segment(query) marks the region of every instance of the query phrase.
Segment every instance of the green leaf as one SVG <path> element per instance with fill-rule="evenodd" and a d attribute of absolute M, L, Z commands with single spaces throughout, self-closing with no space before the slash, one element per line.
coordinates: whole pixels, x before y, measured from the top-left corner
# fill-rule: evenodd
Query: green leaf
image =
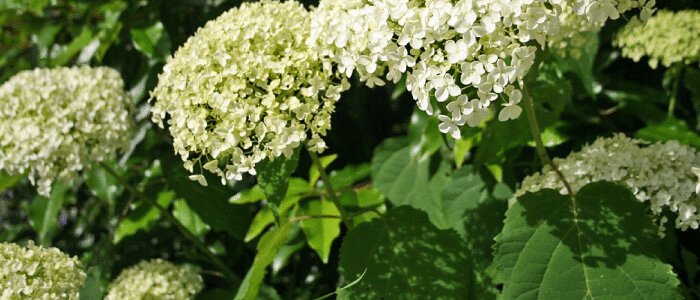
<path fill-rule="evenodd" d="M 288 188 L 289 178 L 296 169 L 298 164 L 300 148 L 297 148 L 294 153 L 290 158 L 282 156 L 273 159 L 267 158 L 258 163 L 256 167 L 258 175 L 258 183 L 263 190 L 269 202 L 279 205 L 284 198 Z"/>
<path fill-rule="evenodd" d="M 265 233 L 258 243 L 257 248 L 258 251 L 251 267 L 248 271 L 240 286 L 234 299 L 237 300 L 249 300 L 256 299 L 259 292 L 266 273 L 266 268 L 272 263 L 275 256 L 280 249 L 288 240 L 289 234 L 292 226 L 290 221 L 272 230 Z"/>
<path fill-rule="evenodd" d="M 135 28 L 131 30 L 131 35 L 134 46 L 137 50 L 152 59 L 155 59 L 164 63 L 165 58 L 168 54 L 170 49 L 170 39 L 161 22 L 157 22 L 146 28 Z"/>
<path fill-rule="evenodd" d="M 455 144 L 453 150 L 454 155 L 455 159 L 455 163 L 458 168 L 462 166 L 467 156 L 468 151 L 477 143 L 481 136 L 480 134 L 476 134 L 468 137 L 463 136 L 460 140 L 455 140 Z"/>
<path fill-rule="evenodd" d="M 288 209 L 297 203 L 302 198 L 298 195 L 309 192 L 310 187 L 307 181 L 300 178 L 292 177 L 289 182 L 289 188 L 284 199 L 278 208 L 278 213 L 281 215 L 286 213 Z M 271 206 L 265 206 L 257 213 L 251 222 L 248 230 L 244 239 L 245 242 L 249 242 L 256 237 L 268 226 L 272 224 L 275 220 Z M 239 200 L 247 201 L 245 198 L 241 197 Z M 260 195 L 255 195 L 254 197 L 258 197 Z M 249 198 L 250 195 L 244 196 Z M 262 193 L 261 188 L 259 193 Z"/>
<path fill-rule="evenodd" d="M 372 189 L 360 190 L 359 192 L 351 191 L 346 191 L 341 194 L 338 198 L 341 205 L 350 207 L 361 208 L 365 208 L 372 207 L 384 204 L 384 198 L 381 192 L 374 188 L 370 188 Z"/>
<path fill-rule="evenodd" d="M 84 28 L 79 36 L 75 37 L 70 44 L 60 51 L 58 55 L 51 59 L 51 65 L 56 66 L 62 66 L 67 65 L 70 60 L 84 48 L 91 43 L 94 37 L 93 33 L 90 29 Z"/>
<path fill-rule="evenodd" d="M 562 144 L 568 140 L 568 137 L 563 134 L 560 129 L 566 124 L 562 122 L 558 122 L 553 125 L 543 129 L 540 135 L 544 147 L 554 147 Z M 536 147 L 535 139 L 528 141 L 528 146 Z"/>
<path fill-rule="evenodd" d="M 641 129 L 635 134 L 635 138 L 642 139 L 651 142 L 656 142 L 660 141 L 664 142 L 672 140 L 676 140 L 682 144 L 687 144 L 700 149 L 700 137 L 694 132 L 690 130 L 683 120 L 679 120 L 669 115 L 669 117 L 661 123 L 651 124 Z"/>
<path fill-rule="evenodd" d="M 439 193 L 447 182 L 451 169 L 450 164 L 436 156 L 430 156 L 416 157 L 416 148 L 409 145 L 396 150 L 397 146 L 402 144 L 402 140 L 388 139 L 377 147 L 372 163 L 372 174 L 374 187 L 385 195 L 390 202 L 395 205 L 409 205 L 427 212 L 432 222 L 439 228 L 444 229 L 449 227 L 442 211 L 442 205 Z"/>
<path fill-rule="evenodd" d="M 265 193 L 259 185 L 252 186 L 253 187 L 240 192 L 230 198 L 229 202 L 235 204 L 242 204 L 259 202 L 261 200 L 265 199 Z"/>
<path fill-rule="evenodd" d="M 134 234 L 140 230 L 148 230 L 152 226 L 154 221 L 160 217 L 160 211 L 147 203 L 142 202 L 137 204 L 135 208 L 128 213 L 127 217 L 122 220 L 116 230 L 114 236 L 114 244 L 119 243 L 124 238 L 133 234 Z M 161 207 L 166 208 L 168 207 L 175 197 L 175 192 L 167 190 L 159 192 L 156 201 Z"/>
<path fill-rule="evenodd" d="M 332 244 L 335 239 L 340 235 L 340 218 L 315 218 L 301 221 L 301 226 L 309 245 L 320 257 L 324 264 L 328 263 Z M 329 201 L 314 200 L 305 203 L 301 208 L 302 214 L 307 216 L 320 215 L 341 216 L 335 205 Z"/>
<path fill-rule="evenodd" d="M 50 50 L 49 48 L 54 42 L 56 35 L 63 29 L 63 25 L 56 25 L 46 24 L 36 36 L 36 43 L 39 48 L 43 50 Z"/>
<path fill-rule="evenodd" d="M 641 84 L 620 78 L 616 78 L 615 80 L 607 84 L 603 94 L 618 103 L 619 110 L 646 122 L 661 122 L 667 117 L 668 113 L 667 108 L 669 100 L 669 96 L 666 92 L 656 88 L 647 84 Z"/>
<path fill-rule="evenodd" d="M 89 268 L 86 273 L 87 277 L 86 277 L 84 285 L 80 289 L 80 300 L 102 299 L 104 288 L 101 283 L 101 268 Z"/>
<path fill-rule="evenodd" d="M 320 174 L 318 169 L 317 169 L 315 164 L 311 164 L 311 166 L 309 170 L 309 183 L 313 189 L 314 186 L 315 188 L 316 183 L 319 178 Z M 320 162 L 324 169 L 334 161 L 338 156 L 337 154 L 331 154 L 333 155 L 329 155 L 321 157 L 320 158 Z"/>
<path fill-rule="evenodd" d="M 348 281 L 352 281 L 365 274 L 358 283 L 339 293 L 338 299 L 463 299 L 472 292 L 469 288 L 472 280 L 472 270 L 466 246 L 455 232 L 448 230 L 440 230 L 431 224 L 425 213 L 406 206 L 392 208 L 382 219 L 376 219 L 371 222 L 361 224 L 347 234 L 341 247 L 339 267 L 341 275 Z"/>
<path fill-rule="evenodd" d="M 195 212 L 191 210 L 184 199 L 179 199 L 175 201 L 173 211 L 173 216 L 191 233 L 196 236 L 201 237 L 205 235 L 210 229 L 210 226 L 203 221 Z"/>
<path fill-rule="evenodd" d="M 243 241 L 247 242 L 251 241 L 261 233 L 262 233 L 264 229 L 273 224 L 275 220 L 273 212 L 271 206 L 265 206 L 256 214 L 251 222 L 248 230 Z M 298 196 L 291 196 L 285 198 L 278 209 L 278 213 L 281 215 L 285 214 L 290 207 L 298 202 L 302 198 Z"/>
<path fill-rule="evenodd" d="M 53 238 L 56 234 L 61 224 L 58 215 L 61 208 L 64 203 L 69 201 L 67 193 L 71 186 L 63 182 L 58 181 L 53 184 L 51 193 L 49 198 L 38 195 L 28 205 L 28 215 L 33 229 L 37 232 L 38 238 L 37 243 L 43 246 L 50 246 Z"/>
<path fill-rule="evenodd" d="M 486 185 L 479 175 L 474 173 L 470 166 L 466 166 L 454 172 L 451 182 L 445 185 L 441 192 L 442 206 L 441 212 L 450 228 L 455 229 L 457 233 L 464 238 L 466 238 L 465 226 L 463 217 L 466 212 L 475 208 L 488 197 L 488 191 L 485 190 Z"/>
<path fill-rule="evenodd" d="M 410 120 L 409 129 L 408 133 L 411 144 L 420 146 L 417 155 L 419 157 L 431 155 L 441 148 L 443 144 L 443 137 L 438 128 L 439 124 L 439 120 L 434 116 L 430 116 L 422 110 L 415 108 Z"/>
<path fill-rule="evenodd" d="M 227 186 L 216 184 L 211 184 L 206 187 L 201 186 L 199 183 L 189 180 L 189 173 L 183 168 L 179 157 L 172 155 L 168 155 L 162 159 L 161 166 L 168 184 L 176 193 L 178 198 L 183 198 L 187 201 L 187 205 L 206 223 L 210 225 L 212 230 L 226 232 L 236 239 L 243 240 L 252 216 L 246 207 L 229 203 L 230 197 L 234 194 L 234 190 Z M 216 182 L 220 179 L 209 173 L 205 173 L 208 182 Z"/>
<path fill-rule="evenodd" d="M 371 165 L 368 163 L 364 163 L 357 165 L 348 165 L 341 169 L 332 171 L 329 174 L 329 180 L 331 184 L 335 190 L 339 190 L 345 188 L 354 184 L 361 180 L 369 178 L 371 174 Z"/>
<path fill-rule="evenodd" d="M 474 292 L 474 299 L 495 299 L 500 292 L 495 288 L 495 284 L 489 267 L 493 261 L 493 250 L 494 238 L 501 230 L 507 207 L 507 201 L 512 195 L 509 188 L 503 183 L 498 183 L 491 190 L 479 173 L 474 171 L 468 165 L 455 171 L 452 176 L 452 180 L 444 187 L 441 193 L 445 217 L 452 228 L 456 230 L 467 244 L 474 265 L 476 290 Z"/>
<path fill-rule="evenodd" d="M 274 258 L 271 266 L 272 272 L 272 276 L 275 276 L 286 266 L 287 262 L 292 255 L 303 248 L 307 244 L 306 239 L 303 235 L 301 231 L 301 226 L 298 222 L 294 222 L 291 229 L 288 242 L 280 248 Z"/>
<path fill-rule="evenodd" d="M 669 266 L 658 259 L 659 241 L 656 228 L 647 216 L 645 208 L 628 189 L 606 182 L 595 182 L 587 185 L 580 189 L 574 200 L 553 190 L 547 189 L 521 196 L 516 203 L 508 209 L 503 230 L 497 238 L 496 253 L 496 263 L 503 281 L 503 299 L 515 299 L 679 299 L 680 295 L 676 288 L 678 281 Z"/>
<path fill-rule="evenodd" d="M 568 52 L 567 55 L 560 55 L 558 51 L 551 51 L 557 62 L 557 68 L 558 66 L 562 72 L 571 72 L 576 75 L 581 82 L 587 93 L 592 97 L 596 97 L 595 88 L 596 84 L 594 79 L 593 68 L 595 59 L 599 46 L 598 32 L 582 32 L 577 35 L 585 39 L 586 39 L 588 43 L 580 47 L 575 48 L 569 47 L 562 49 Z M 581 54 L 578 56 L 572 55 L 573 50 Z"/>
<path fill-rule="evenodd" d="M 14 187 L 19 181 L 27 176 L 26 174 L 13 175 L 9 175 L 5 172 L 4 171 L 0 171 L 0 192 L 1 192 L 7 189 Z"/>
<path fill-rule="evenodd" d="M 85 181 L 89 188 L 91 192 L 99 198 L 107 201 L 111 203 L 114 201 L 116 194 L 119 189 L 117 187 L 117 183 L 113 176 L 108 173 L 101 167 L 97 168 L 92 168 L 88 176 Z"/>

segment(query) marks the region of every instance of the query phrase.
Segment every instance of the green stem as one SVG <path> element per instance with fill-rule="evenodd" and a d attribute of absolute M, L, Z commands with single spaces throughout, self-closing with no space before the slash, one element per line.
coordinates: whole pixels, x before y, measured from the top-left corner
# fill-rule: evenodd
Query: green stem
<path fill-rule="evenodd" d="M 344 209 L 338 200 L 337 195 L 332 186 L 325 170 L 317 154 L 315 152 L 307 150 L 314 164 L 318 170 L 321 179 L 326 189 L 328 195 L 330 199 L 334 204 L 337 208 L 344 223 L 349 230 L 353 230 L 353 224 L 349 219 Z"/>
<path fill-rule="evenodd" d="M 675 107 L 679 85 L 679 81 L 681 80 L 682 74 L 682 68 L 677 65 L 672 66 L 678 68 L 678 70 L 676 78 L 674 78 L 673 83 L 668 110 L 668 116 L 673 118 L 673 114 Z"/>
<path fill-rule="evenodd" d="M 550 166 L 551 169 L 555 171 L 555 172 L 563 183 L 569 195 L 573 197 L 573 192 L 568 182 L 557 166 L 553 162 L 548 155 L 544 147 L 541 139 L 539 126 L 536 118 L 534 102 L 528 91 L 527 87 L 524 83 L 521 88 L 526 101 L 525 105 L 525 110 L 527 114 L 530 127 L 534 140 L 535 140 L 537 152 L 542 162 Z"/>
<path fill-rule="evenodd" d="M 193 235 L 165 208 L 161 206 L 155 201 L 144 194 L 132 186 L 124 179 L 120 176 L 109 166 L 102 162 L 100 162 L 100 166 L 106 170 L 118 182 L 139 199 L 147 203 L 160 211 L 161 214 L 171 223 L 189 240 L 206 256 L 210 259 L 213 264 L 217 266 L 233 287 L 238 287 L 242 280 L 234 273 L 218 258 L 197 238 Z"/>

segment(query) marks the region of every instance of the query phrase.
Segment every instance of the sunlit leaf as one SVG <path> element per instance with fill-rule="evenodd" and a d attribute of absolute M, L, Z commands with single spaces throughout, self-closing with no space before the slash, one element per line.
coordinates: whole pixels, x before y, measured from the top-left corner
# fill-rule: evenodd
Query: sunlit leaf
<path fill-rule="evenodd" d="M 144 202 L 139 202 L 134 209 L 130 210 L 126 218 L 121 221 L 114 234 L 114 244 L 120 242 L 123 238 L 133 234 L 140 230 L 148 230 L 160 216 L 160 211 L 156 208 Z M 175 196 L 175 192 L 166 190 L 159 193 L 155 202 L 163 208 L 167 208 L 173 200 Z"/>
<path fill-rule="evenodd" d="M 51 64 L 55 66 L 62 66 L 68 64 L 69 61 L 79 53 L 87 46 L 91 43 L 94 37 L 93 32 L 88 29 L 84 29 L 79 36 L 75 37 L 65 48 L 60 51 L 58 55 L 52 58 Z"/>
<path fill-rule="evenodd" d="M 266 273 L 266 268 L 272 263 L 275 256 L 281 247 L 288 241 L 288 237 L 292 226 L 290 221 L 264 234 L 258 243 L 257 248 L 257 253 L 251 267 L 248 271 L 239 288 L 234 299 L 239 300 L 257 299 L 257 296 Z"/>
<path fill-rule="evenodd" d="M 322 218 L 314 218 L 301 221 L 301 226 L 309 245 L 319 256 L 324 263 L 328 263 L 331 247 L 333 242 L 340 234 L 340 228 L 341 218 L 330 218 L 324 217 Z M 301 212 L 302 216 L 340 216 L 338 209 L 333 203 L 329 201 L 314 200 L 305 203 L 302 207 Z"/>
<path fill-rule="evenodd" d="M 641 139 L 652 142 L 663 142 L 675 140 L 683 144 L 687 144 L 696 148 L 700 148 L 700 136 L 696 133 L 688 128 L 684 121 L 675 118 L 670 116 L 661 123 L 651 124 L 641 129 L 635 134 L 635 138 Z"/>
<path fill-rule="evenodd" d="M 319 178 L 320 174 L 318 169 L 315 164 L 312 164 L 309 170 L 309 182 L 312 186 L 313 187 L 316 183 Z M 329 165 L 336 159 L 338 155 L 337 154 L 333 154 L 331 155 L 323 156 L 319 158 L 322 166 L 325 168 Z"/>
<path fill-rule="evenodd" d="M 32 228 L 37 232 L 38 238 L 37 243 L 43 246 L 50 246 L 53 238 L 59 230 L 59 226 L 65 226 L 66 219 L 59 220 L 59 212 L 64 203 L 69 201 L 68 197 L 76 197 L 68 193 L 70 186 L 63 182 L 58 181 L 53 184 L 51 193 L 49 198 L 38 195 L 28 205 L 28 213 Z"/>
<path fill-rule="evenodd" d="M 9 175 L 3 171 L 0 171 L 0 192 L 1 192 L 9 188 L 11 188 L 15 186 L 19 181 L 27 176 L 26 174 L 13 175 Z"/>
<path fill-rule="evenodd" d="M 169 37 L 161 22 L 157 22 L 145 28 L 135 28 L 131 30 L 131 35 L 133 43 L 136 49 L 147 56 L 147 57 L 161 61 L 165 61 L 165 57 L 169 54 L 170 42 Z"/>
<path fill-rule="evenodd" d="M 210 230 L 210 226 L 203 221 L 193 210 L 191 210 L 184 199 L 179 199 L 175 201 L 173 209 L 173 216 L 191 233 L 196 236 L 202 236 Z"/>

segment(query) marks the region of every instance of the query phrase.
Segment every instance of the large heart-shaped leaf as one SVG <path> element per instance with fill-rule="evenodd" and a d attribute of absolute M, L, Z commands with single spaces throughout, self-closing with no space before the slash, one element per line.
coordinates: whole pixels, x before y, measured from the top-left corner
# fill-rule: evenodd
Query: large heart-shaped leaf
<path fill-rule="evenodd" d="M 467 247 L 459 236 L 453 230 L 440 230 L 431 223 L 425 213 L 408 206 L 400 206 L 392 209 L 382 218 L 363 223 L 348 233 L 343 242 L 340 255 L 340 272 L 347 281 L 351 282 L 363 274 L 363 278 L 356 284 L 340 292 L 338 299 L 462 299 L 471 294 L 469 288 L 472 283 L 472 269 Z"/>
<path fill-rule="evenodd" d="M 549 189 L 523 195 L 507 212 L 503 230 L 497 238 L 496 255 L 495 259 L 503 284 L 503 299 L 676 299 L 680 297 L 676 289 L 678 282 L 669 265 L 662 262 L 658 257 L 659 240 L 657 236 L 657 229 L 646 215 L 643 205 L 626 188 L 606 182 L 598 182 L 583 186 L 573 199 Z"/>

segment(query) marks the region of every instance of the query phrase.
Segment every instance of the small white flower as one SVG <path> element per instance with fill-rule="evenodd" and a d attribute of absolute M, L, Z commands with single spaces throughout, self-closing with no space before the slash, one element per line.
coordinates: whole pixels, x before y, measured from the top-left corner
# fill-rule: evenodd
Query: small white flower
<path fill-rule="evenodd" d="M 459 129 L 459 128 L 450 117 L 443 115 L 439 115 L 438 118 L 441 122 L 440 121 L 439 128 L 440 132 L 449 134 L 455 139 L 460 139 L 461 137 L 461 133 Z"/>

